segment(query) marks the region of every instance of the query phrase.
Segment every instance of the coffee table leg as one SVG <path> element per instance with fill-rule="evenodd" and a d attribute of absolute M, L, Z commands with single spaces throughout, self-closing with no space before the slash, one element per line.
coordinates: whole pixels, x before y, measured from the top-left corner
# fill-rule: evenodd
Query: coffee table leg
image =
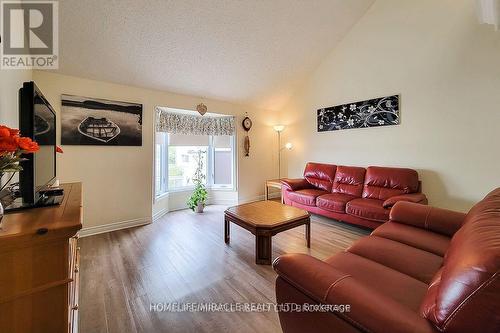
<path fill-rule="evenodd" d="M 226 244 L 229 244 L 230 240 L 230 221 L 226 218 L 225 217 L 224 226 L 224 239 Z"/>
<path fill-rule="evenodd" d="M 256 233 L 256 264 L 260 264 L 269 265 L 271 264 L 272 250 L 272 246 L 271 235 L 263 234 Z"/>
<path fill-rule="evenodd" d="M 311 231 L 310 229 L 311 225 L 310 227 L 310 221 L 308 221 L 305 225 L 305 234 L 307 243 L 307 247 L 310 248 L 310 238 L 311 234 L 310 236 Z"/>

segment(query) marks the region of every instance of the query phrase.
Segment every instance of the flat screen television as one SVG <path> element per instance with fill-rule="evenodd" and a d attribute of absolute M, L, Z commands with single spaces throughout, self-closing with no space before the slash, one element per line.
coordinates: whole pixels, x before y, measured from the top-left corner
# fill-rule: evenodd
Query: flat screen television
<path fill-rule="evenodd" d="M 43 196 L 44 191 L 52 185 L 56 178 L 56 115 L 53 108 L 37 87 L 34 82 L 25 82 L 19 92 L 19 124 L 21 136 L 29 137 L 39 144 L 40 150 L 34 154 L 27 154 L 24 156 L 25 160 L 21 162 L 22 169 L 19 179 L 21 197 L 24 205 L 36 205 Z"/>

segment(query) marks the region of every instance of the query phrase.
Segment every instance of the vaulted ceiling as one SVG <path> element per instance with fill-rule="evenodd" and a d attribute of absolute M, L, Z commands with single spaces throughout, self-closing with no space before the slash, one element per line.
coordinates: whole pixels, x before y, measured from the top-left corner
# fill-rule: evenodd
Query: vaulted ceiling
<path fill-rule="evenodd" d="M 60 73 L 142 87 L 156 89 L 250 105 L 272 110 L 281 108 L 297 87 L 346 34 L 368 9 L 375 0 L 173 0 L 65 0 L 59 2 L 60 38 Z"/>

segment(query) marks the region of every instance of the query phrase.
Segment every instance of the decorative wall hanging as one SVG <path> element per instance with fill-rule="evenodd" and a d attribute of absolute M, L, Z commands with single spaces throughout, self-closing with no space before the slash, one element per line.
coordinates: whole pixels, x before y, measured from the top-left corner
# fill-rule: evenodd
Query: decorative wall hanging
<path fill-rule="evenodd" d="M 158 114 L 156 127 L 156 131 L 161 132 L 167 132 L 171 134 L 200 135 L 234 135 L 235 131 L 235 122 L 233 116 L 221 117 L 204 117 L 197 115 L 185 114 L 170 112 L 158 106 L 157 110 Z"/>
<path fill-rule="evenodd" d="M 324 108 L 317 110 L 317 128 L 318 132 L 331 131 L 346 129 L 384 126 L 400 124 L 399 109 L 399 95 L 395 95 L 386 97 L 367 100 L 360 102 L 346 104 Z"/>
<path fill-rule="evenodd" d="M 243 128 L 247 133 L 247 134 L 244 139 L 244 144 L 245 156 L 249 156 L 250 146 L 250 140 L 248 134 L 253 124 L 251 120 L 247 115 L 243 120 L 242 122 L 242 126 Z"/>
<path fill-rule="evenodd" d="M 207 106 L 202 103 L 201 103 L 197 105 L 196 109 L 202 117 L 207 111 Z"/>
<path fill-rule="evenodd" d="M 61 145 L 94 145 L 117 146 L 142 146 L 142 114 L 143 108 L 142 104 L 113 101 L 108 100 L 67 95 L 62 95 L 61 124 Z"/>

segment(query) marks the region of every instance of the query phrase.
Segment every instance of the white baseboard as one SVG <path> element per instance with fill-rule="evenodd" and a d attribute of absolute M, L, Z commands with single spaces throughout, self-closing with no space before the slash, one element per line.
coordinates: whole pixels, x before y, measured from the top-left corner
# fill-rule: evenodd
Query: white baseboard
<path fill-rule="evenodd" d="M 250 203 L 251 202 L 261 201 L 265 199 L 265 195 L 261 195 L 253 197 L 242 198 L 238 200 L 238 204 Z"/>
<path fill-rule="evenodd" d="M 78 232 L 80 237 L 85 237 L 109 232 L 128 228 L 135 227 L 151 223 L 151 218 L 140 218 L 136 219 L 118 222 L 103 225 L 84 228 Z"/>
<path fill-rule="evenodd" d="M 152 218 L 153 223 L 160 219 L 161 218 L 169 212 L 169 209 L 165 208 L 162 209 L 154 214 Z"/>
<path fill-rule="evenodd" d="M 237 204 L 237 200 L 229 199 L 217 199 L 209 198 L 208 200 L 208 204 L 219 205 L 223 205 L 228 206 L 235 205 Z"/>
<path fill-rule="evenodd" d="M 244 198 L 238 200 L 238 204 L 250 203 L 251 202 L 261 201 L 265 200 L 265 195 L 259 195 L 259 196 Z M 277 193 L 273 193 L 269 194 L 269 197 L 270 199 L 279 198 L 281 197 L 281 195 L 278 191 Z"/>

